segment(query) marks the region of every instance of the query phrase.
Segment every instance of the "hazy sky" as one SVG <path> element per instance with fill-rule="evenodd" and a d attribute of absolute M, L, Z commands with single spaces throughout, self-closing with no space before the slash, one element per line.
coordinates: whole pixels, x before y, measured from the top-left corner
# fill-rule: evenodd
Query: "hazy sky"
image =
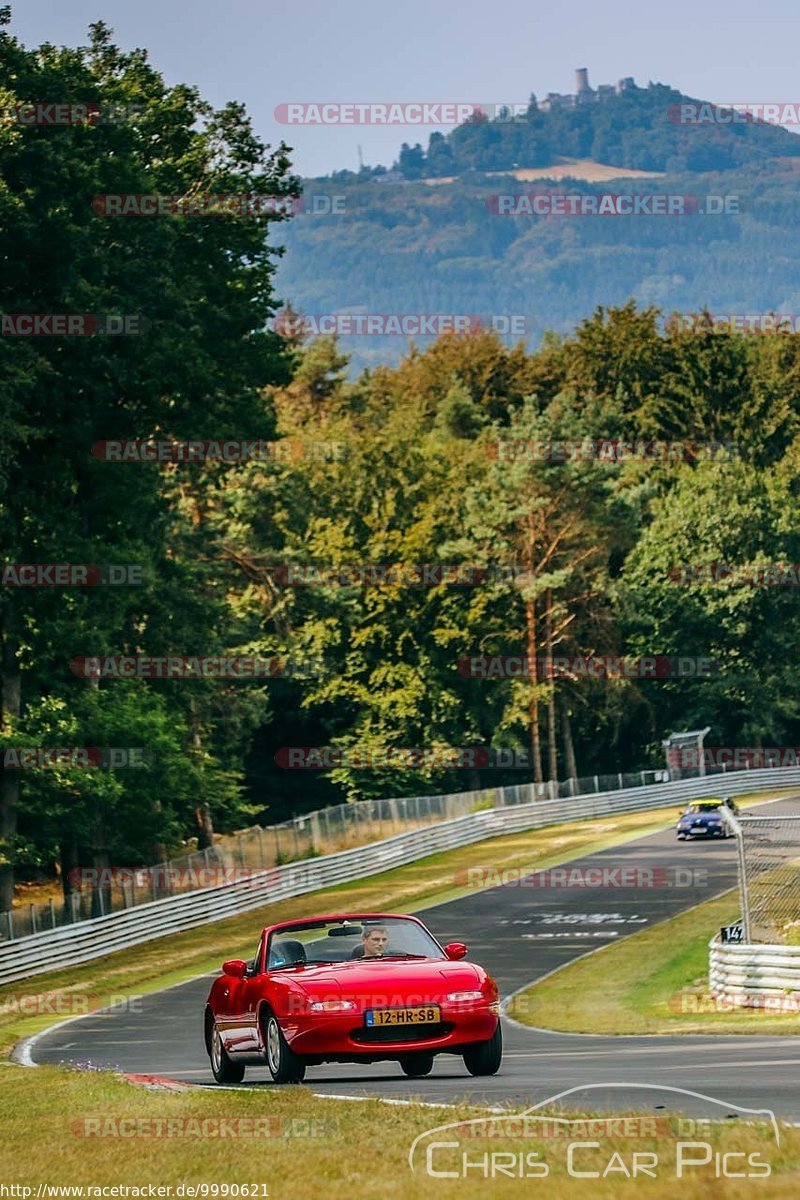
<path fill-rule="evenodd" d="M 800 41 L 800 9 L 794 0 L 773 0 L 762 8 L 748 0 L 703 5 L 694 0 L 672 0 L 657 4 L 643 0 L 568 0 L 562 3 L 520 0 L 491 4 L 483 0 L 289 0 L 51 0 L 12 0 L 13 32 L 29 45 L 45 41 L 73 45 L 84 42 L 87 25 L 100 18 L 115 30 L 116 40 L 125 48 L 144 46 L 168 82 L 195 83 L 210 102 L 244 101 L 257 131 L 269 143 L 285 139 L 294 149 L 294 167 L 302 175 L 323 174 L 340 167 L 357 168 L 359 143 L 366 163 L 392 163 L 402 141 L 427 143 L 430 128 L 357 126 L 316 128 L 279 125 L 273 113 L 277 104 L 297 101 L 525 102 L 531 92 L 572 91 L 574 67 L 588 66 L 592 85 L 630 75 L 642 86 L 651 80 L 673 84 L 688 94 L 722 102 L 800 102 L 797 60 Z"/>

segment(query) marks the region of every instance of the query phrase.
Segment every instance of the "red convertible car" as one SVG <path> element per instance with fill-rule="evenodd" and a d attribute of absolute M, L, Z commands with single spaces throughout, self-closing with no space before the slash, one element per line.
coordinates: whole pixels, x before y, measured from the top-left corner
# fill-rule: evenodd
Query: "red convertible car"
<path fill-rule="evenodd" d="M 301 1082 L 307 1067 L 328 1062 L 351 1063 L 397 1062 L 408 1077 L 427 1076 L 437 1053 L 459 1054 L 472 1075 L 492 1075 L 501 1067 L 502 1045 L 497 984 L 479 965 L 463 962 L 467 947 L 457 941 L 442 947 L 417 917 L 372 913 L 327 916 L 282 923 L 264 929 L 252 961 L 228 960 L 210 990 L 205 1013 L 205 1039 L 214 1077 L 220 1084 L 241 1082 L 247 1066 L 267 1066 L 275 1083 Z"/>

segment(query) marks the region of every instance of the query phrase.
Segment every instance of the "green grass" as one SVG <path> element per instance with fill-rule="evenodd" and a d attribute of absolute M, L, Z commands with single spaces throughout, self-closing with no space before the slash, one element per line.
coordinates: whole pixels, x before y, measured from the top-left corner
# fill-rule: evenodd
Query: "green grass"
<path fill-rule="evenodd" d="M 699 1033 L 798 1034 L 798 1013 L 776 1015 L 760 1010 L 719 1011 L 708 991 L 708 944 L 715 931 L 739 917 L 738 893 L 734 891 L 580 958 L 515 996 L 507 1013 L 521 1023 L 559 1031 L 614 1035 Z"/>
<path fill-rule="evenodd" d="M 550 1171 L 547 1179 L 487 1178 L 473 1168 L 464 1179 L 431 1179 L 424 1170 L 424 1154 L 416 1158 L 413 1174 L 407 1161 L 413 1139 L 438 1125 L 483 1115 L 462 1103 L 454 1108 L 398 1107 L 371 1100 L 346 1104 L 315 1097 L 307 1087 L 262 1088 L 257 1091 L 193 1090 L 180 1093 L 143 1090 L 109 1074 L 40 1068 L 35 1071 L 13 1066 L 3 1069 L 4 1135 L 0 1142 L 0 1182 L 39 1185 L 134 1186 L 192 1184 L 259 1184 L 274 1198 L 325 1200 L 346 1196 L 366 1200 L 479 1200 L 536 1195 L 544 1200 L 560 1200 L 577 1195 L 596 1198 L 645 1196 L 649 1200 L 672 1200 L 679 1185 L 682 1200 L 704 1200 L 715 1196 L 775 1198 L 795 1195 L 800 1184 L 800 1129 L 782 1129 L 779 1148 L 768 1124 L 718 1123 L 700 1136 L 716 1150 L 755 1153 L 772 1168 L 770 1179 L 716 1181 L 713 1163 L 693 1170 L 677 1186 L 675 1166 L 679 1127 L 674 1118 L 652 1138 L 588 1135 L 599 1145 L 579 1150 L 575 1169 L 602 1173 L 615 1153 L 617 1170 L 606 1179 L 581 1180 L 578 1186 L 566 1173 L 566 1139 L 502 1138 L 495 1118 L 492 1139 L 463 1139 L 452 1157 L 434 1159 L 434 1167 L 451 1169 L 465 1150 L 471 1162 L 481 1161 L 484 1154 L 537 1152 Z M 618 1162 L 631 1164 L 633 1152 L 658 1154 L 657 1178 L 624 1179 Z M 176 1118 L 184 1123 L 168 1136 L 151 1136 Z M 549 1113 L 576 1116 L 556 1107 Z M 87 1128 L 102 1136 L 84 1136 Z"/>

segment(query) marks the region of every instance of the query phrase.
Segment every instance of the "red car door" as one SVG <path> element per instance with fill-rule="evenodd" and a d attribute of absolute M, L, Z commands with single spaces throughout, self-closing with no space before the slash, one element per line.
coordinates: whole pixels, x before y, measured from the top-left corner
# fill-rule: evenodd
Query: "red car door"
<path fill-rule="evenodd" d="M 256 1018 L 257 999 L 263 980 L 261 973 L 262 957 L 262 946 L 260 941 L 259 946 L 253 961 L 253 969 L 243 978 L 226 977 L 219 994 L 219 1002 L 216 1020 L 226 1051 L 233 1054 L 257 1051 L 259 1045 Z"/>

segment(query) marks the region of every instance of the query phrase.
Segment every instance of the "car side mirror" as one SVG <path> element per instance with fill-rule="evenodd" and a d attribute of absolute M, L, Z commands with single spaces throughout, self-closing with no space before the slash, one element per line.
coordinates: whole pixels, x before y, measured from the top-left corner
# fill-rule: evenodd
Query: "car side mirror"
<path fill-rule="evenodd" d="M 247 969 L 247 963 L 243 960 L 233 959 L 235 960 L 229 960 L 223 963 L 222 968 L 223 973 L 236 978 L 242 978 L 246 975 Z"/>
<path fill-rule="evenodd" d="M 458 942 L 453 942 L 446 945 L 444 949 L 447 958 L 454 961 L 462 959 L 467 955 L 467 947 L 464 943 Z"/>

